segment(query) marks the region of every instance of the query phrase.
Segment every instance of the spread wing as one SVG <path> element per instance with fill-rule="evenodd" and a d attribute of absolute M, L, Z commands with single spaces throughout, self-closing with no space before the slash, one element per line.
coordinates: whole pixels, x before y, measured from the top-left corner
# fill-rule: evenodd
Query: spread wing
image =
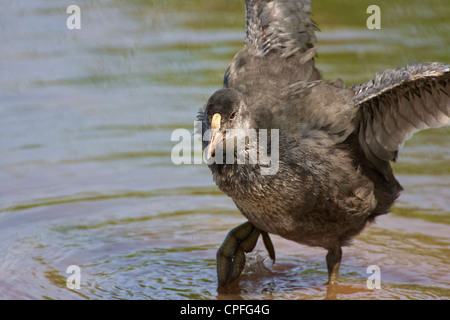
<path fill-rule="evenodd" d="M 388 172 L 389 161 L 396 161 L 399 146 L 414 133 L 420 130 L 428 128 L 436 128 L 450 124 L 450 65 L 441 63 L 435 63 L 419 64 L 410 64 L 405 68 L 390 69 L 376 74 L 373 80 L 350 87 L 356 93 L 351 103 L 358 106 L 357 125 L 359 142 L 368 160 L 381 173 L 387 176 Z"/>
<path fill-rule="evenodd" d="M 303 53 L 310 52 L 313 57 L 316 53 L 314 44 L 316 40 L 314 31 L 318 29 L 315 23 L 311 18 L 311 11 L 310 0 L 246 0 L 246 45 L 252 47 L 256 56 L 263 56 L 272 51 L 278 50 L 285 58 L 297 52 Z"/>
<path fill-rule="evenodd" d="M 311 18 L 311 8 L 309 0 L 246 0 L 246 35 L 244 48 L 237 53 L 226 70 L 224 78 L 224 87 L 235 88 L 246 94 L 256 94 L 271 89 L 272 83 L 276 83 L 276 87 L 280 89 L 299 81 L 314 81 L 322 78 L 315 66 L 314 58 L 317 52 L 315 45 L 316 40 L 315 31 L 318 30 Z"/>

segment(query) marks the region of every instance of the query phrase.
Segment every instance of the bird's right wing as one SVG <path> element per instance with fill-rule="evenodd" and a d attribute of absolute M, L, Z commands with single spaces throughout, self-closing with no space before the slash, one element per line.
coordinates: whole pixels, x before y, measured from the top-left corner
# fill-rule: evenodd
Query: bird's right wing
<path fill-rule="evenodd" d="M 245 44 L 253 48 L 253 53 L 257 56 L 263 56 L 271 52 L 276 52 L 282 56 L 287 57 L 297 52 L 304 53 L 308 52 L 312 54 L 311 58 L 316 55 L 315 46 L 316 37 L 314 32 L 318 29 L 315 23 L 311 18 L 311 9 L 310 0 L 246 0 L 246 35 Z"/>
<path fill-rule="evenodd" d="M 226 70 L 224 78 L 224 87 L 234 88 L 246 94 L 256 94 L 270 89 L 272 83 L 277 83 L 277 90 L 299 81 L 312 81 L 321 79 L 320 73 L 315 67 L 314 57 L 316 56 L 317 49 L 315 45 L 316 39 L 315 32 L 318 28 L 311 18 L 311 11 L 310 0 L 246 0 L 246 35 L 244 48 L 237 53 Z"/>
<path fill-rule="evenodd" d="M 450 124 L 450 65 L 441 63 L 431 63 L 423 64 L 413 63 L 404 68 L 391 69 L 376 74 L 373 80 L 350 87 L 356 93 L 351 103 L 358 107 L 357 122 L 359 142 L 369 162 L 382 174 L 387 174 L 389 161 L 396 161 L 399 146 L 414 133 L 420 130 L 428 128 L 436 128 Z"/>

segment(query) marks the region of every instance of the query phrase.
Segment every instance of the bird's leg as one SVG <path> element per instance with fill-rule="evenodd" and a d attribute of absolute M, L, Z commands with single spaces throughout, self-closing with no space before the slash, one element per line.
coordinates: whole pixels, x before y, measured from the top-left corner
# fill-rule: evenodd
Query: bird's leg
<path fill-rule="evenodd" d="M 326 260 L 327 264 L 329 279 L 329 285 L 333 285 L 337 284 L 337 279 L 338 281 L 340 263 L 342 255 L 342 250 L 340 244 L 337 245 L 337 246 L 329 250 L 326 256 Z"/>
<path fill-rule="evenodd" d="M 275 255 L 275 251 L 273 245 L 269 236 L 265 231 L 261 231 L 261 235 L 263 239 L 263 244 L 264 242 L 265 247 L 269 254 L 269 256 L 273 262 L 274 264 L 276 259 Z"/>
<path fill-rule="evenodd" d="M 233 281 L 241 274 L 245 265 L 245 253 L 251 252 L 255 248 L 259 235 L 262 234 L 264 243 L 271 259 L 275 261 L 275 252 L 273 248 L 273 245 L 267 233 L 258 229 L 249 222 L 245 222 L 231 230 L 220 247 L 217 253 L 217 272 L 219 285 L 224 285 Z"/>

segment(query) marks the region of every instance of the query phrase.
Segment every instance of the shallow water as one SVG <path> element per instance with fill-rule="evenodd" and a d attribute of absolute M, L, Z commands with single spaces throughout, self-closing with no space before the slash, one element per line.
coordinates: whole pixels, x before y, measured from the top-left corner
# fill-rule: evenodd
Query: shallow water
<path fill-rule="evenodd" d="M 251 255 L 242 279 L 228 293 L 217 293 L 214 256 L 228 230 L 244 221 L 232 202 L 216 188 L 206 165 L 174 165 L 171 160 L 172 131 L 181 127 L 192 131 L 196 112 L 220 85 L 226 66 L 242 45 L 244 34 L 244 1 L 122 1 L 104 0 L 81 5 L 82 30 L 66 29 L 68 2 L 5 0 L 0 14 L 0 225 L 0 299 L 322 299 L 327 296 L 325 250 L 298 245 L 273 236 L 278 261 L 272 266 L 261 243 Z M 337 299 L 450 299 L 449 259 L 450 255 L 450 128 L 420 132 L 405 144 L 395 170 L 405 190 L 390 214 L 382 217 L 355 239 L 353 246 L 345 248 Z M 318 65 L 327 79 L 343 78 L 348 85 L 370 79 L 375 72 L 412 62 L 441 61 L 450 63 L 450 8 L 445 1 L 400 1 L 382 6 L 382 29 L 374 31 L 366 28 L 368 1 L 314 1 L 314 16 L 320 27 Z M 381 271 L 381 289 L 369 290 L 366 285 L 369 265 L 378 265 Z M 78 265 L 81 271 L 81 288 L 70 290 L 66 285 L 69 265 Z M 195 158 L 201 157 L 200 150 L 195 149 Z"/>

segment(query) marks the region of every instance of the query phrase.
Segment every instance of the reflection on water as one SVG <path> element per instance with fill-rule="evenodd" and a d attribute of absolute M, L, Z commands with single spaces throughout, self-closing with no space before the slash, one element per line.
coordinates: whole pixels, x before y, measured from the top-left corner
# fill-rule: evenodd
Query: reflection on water
<path fill-rule="evenodd" d="M 243 278 L 227 293 L 217 293 L 215 269 L 215 252 L 229 229 L 244 221 L 232 202 L 214 186 L 208 169 L 202 165 L 174 166 L 170 160 L 172 131 L 177 128 L 192 130 L 196 113 L 213 91 L 220 87 L 225 67 L 242 44 L 244 33 L 244 1 L 136 1 L 132 3 L 104 0 L 82 5 L 82 30 L 69 32 L 66 27 L 66 3 L 54 1 L 5 1 L 0 12 L 0 249 L 0 298 L 65 299 L 324 299 L 327 291 L 324 250 L 301 246 L 274 236 L 277 260 L 273 266 L 260 243 L 258 252 L 251 254 Z M 345 248 L 337 299 L 430 299 L 450 297 L 449 255 L 450 129 L 424 131 L 406 143 L 395 169 L 405 191 L 391 214 L 381 218 L 356 239 L 352 247 Z M 320 24 L 318 65 L 328 79 L 342 77 L 349 84 L 365 81 L 378 71 L 413 61 L 450 61 L 450 8 L 442 1 L 400 1 L 382 6 L 382 30 L 370 31 L 365 28 L 367 1 L 351 1 L 337 4 L 331 1 L 316 1 L 314 8 L 315 19 Z M 382 289 L 373 291 L 366 288 L 367 268 L 370 264 L 381 267 Z M 81 290 L 71 290 L 66 287 L 69 265 L 81 266 Z"/>

